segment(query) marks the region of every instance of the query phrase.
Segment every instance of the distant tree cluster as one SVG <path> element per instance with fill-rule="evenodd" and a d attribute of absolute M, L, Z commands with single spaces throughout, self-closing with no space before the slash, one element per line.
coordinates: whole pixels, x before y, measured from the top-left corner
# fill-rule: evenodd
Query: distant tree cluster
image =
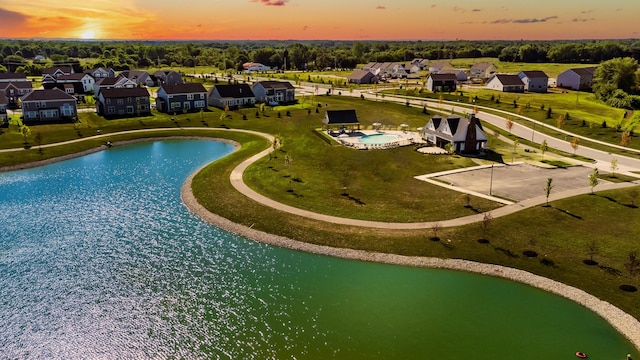
<path fill-rule="evenodd" d="M 212 66 L 222 69 L 241 70 L 244 62 L 257 62 L 272 67 L 303 70 L 319 70 L 329 68 L 340 68 L 351 69 L 360 64 L 372 61 L 383 62 L 396 62 L 409 61 L 415 58 L 423 58 L 432 60 L 464 58 L 497 57 L 503 61 L 522 62 L 597 63 L 619 57 L 631 57 L 640 58 L 640 41 L 634 40 L 599 41 L 421 41 L 223 41 L 216 42 L 194 41 L 65 41 L 0 40 L 0 70 L 15 71 L 19 68 L 31 75 L 39 75 L 42 68 L 57 63 L 69 63 L 85 58 L 91 67 L 104 66 L 119 70 L 157 66 Z"/>
<path fill-rule="evenodd" d="M 636 109 L 640 109 L 640 98 L 639 94 L 640 84 L 638 68 L 638 61 L 629 57 L 623 58 L 616 58 L 600 63 L 594 74 L 592 88 L 596 97 L 611 106 L 619 108 Z"/>

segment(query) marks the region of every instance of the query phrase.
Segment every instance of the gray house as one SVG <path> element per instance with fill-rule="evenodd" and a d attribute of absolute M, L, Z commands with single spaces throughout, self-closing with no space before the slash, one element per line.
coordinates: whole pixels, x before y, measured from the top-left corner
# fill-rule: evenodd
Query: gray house
<path fill-rule="evenodd" d="M 23 119 L 25 123 L 29 123 L 51 121 L 70 120 L 77 117 L 76 99 L 72 96 L 59 89 L 55 88 L 54 89 L 34 90 L 30 93 L 24 96 L 21 101 L 22 105 Z"/>
<path fill-rule="evenodd" d="M 348 83 L 363 84 L 373 84 L 378 82 L 378 77 L 368 70 L 356 69 L 348 78 Z"/>
<path fill-rule="evenodd" d="M 149 93 L 146 88 L 138 87 L 133 88 L 113 88 L 101 90 L 96 103 L 96 110 L 98 114 L 106 117 L 127 116 L 135 116 L 148 115 L 150 112 L 150 104 Z"/>
<path fill-rule="evenodd" d="M 178 73 L 172 70 L 158 70 L 153 74 L 153 78 L 155 78 L 155 83 L 159 86 L 164 84 L 173 85 L 182 84 L 183 82 L 182 76 Z"/>
<path fill-rule="evenodd" d="M 99 67 L 95 69 L 84 70 L 86 71 L 84 72 L 92 76 L 96 81 L 100 79 L 109 78 L 114 78 L 115 76 L 115 71 L 111 68 L 107 68 Z"/>
<path fill-rule="evenodd" d="M 208 107 L 207 91 L 201 83 L 185 83 L 174 85 L 164 84 L 157 90 L 156 107 L 159 111 L 167 113 L 194 111 L 199 111 L 202 109 L 207 109 Z"/>
<path fill-rule="evenodd" d="M 208 93 L 209 104 L 222 109 L 228 108 L 232 109 L 236 109 L 240 107 L 250 107 L 254 106 L 256 102 L 256 98 L 251 88 L 246 84 L 235 84 L 221 85 L 220 84 L 214 86 Z"/>
<path fill-rule="evenodd" d="M 547 74 L 542 71 L 537 70 L 535 71 L 522 71 L 517 75 L 521 79 L 525 86 L 525 90 L 532 92 L 547 92 L 548 86 L 548 78 Z"/>
<path fill-rule="evenodd" d="M 426 85 L 427 89 L 433 92 L 451 92 L 456 90 L 457 82 L 457 78 L 455 74 L 448 74 L 430 73 L 427 79 Z"/>
<path fill-rule="evenodd" d="M 120 73 L 117 77 L 124 77 L 135 82 L 139 86 L 154 86 L 155 84 L 154 80 L 149 73 L 143 71 L 125 70 Z"/>
<path fill-rule="evenodd" d="M 261 81 L 253 84 L 252 90 L 258 103 L 277 104 L 295 103 L 295 88 L 289 81 Z"/>
<path fill-rule="evenodd" d="M 470 75 L 472 78 L 487 79 L 493 75 L 497 70 L 493 64 L 485 62 L 476 63 L 470 67 Z"/>
<path fill-rule="evenodd" d="M 576 68 L 567 70 L 562 73 L 558 75 L 556 83 L 558 87 L 569 89 L 578 90 L 590 90 L 592 85 L 593 77 L 596 67 L 587 67 L 585 68 Z"/>
<path fill-rule="evenodd" d="M 119 77 L 117 78 L 111 77 L 109 78 L 105 78 L 97 79 L 93 87 L 94 97 L 97 97 L 102 89 L 117 88 L 130 88 L 137 87 L 137 84 L 133 81 L 125 77 Z"/>
<path fill-rule="evenodd" d="M 7 112 L 8 104 L 8 100 L 6 96 L 2 93 L 0 91 L 0 125 L 2 125 L 7 122 L 8 118 Z"/>
<path fill-rule="evenodd" d="M 25 73 L 3 72 L 5 73 L 0 73 L 0 83 L 9 82 L 13 82 L 28 81 Z"/>
<path fill-rule="evenodd" d="M 0 94 L 5 95 L 8 101 L 8 106 L 12 108 L 17 107 L 19 100 L 20 99 L 32 91 L 32 81 L 17 81 L 15 82 L 0 82 Z"/>

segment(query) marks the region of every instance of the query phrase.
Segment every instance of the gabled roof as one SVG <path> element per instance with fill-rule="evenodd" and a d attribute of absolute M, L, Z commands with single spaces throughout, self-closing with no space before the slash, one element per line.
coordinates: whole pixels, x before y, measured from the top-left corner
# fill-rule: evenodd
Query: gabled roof
<path fill-rule="evenodd" d="M 215 85 L 211 90 L 216 89 L 222 98 L 239 98 L 256 97 L 248 84 L 229 84 L 227 85 L 223 84 L 221 85 Z"/>
<path fill-rule="evenodd" d="M 52 75 L 59 71 L 60 71 L 65 74 L 69 74 L 73 73 L 73 71 L 72 67 L 68 66 L 63 66 L 61 67 L 56 67 L 45 69 L 42 70 L 42 74 L 45 75 Z"/>
<path fill-rule="evenodd" d="M 547 79 L 548 77 L 548 75 L 542 71 L 538 70 L 533 70 L 535 71 L 522 71 L 520 72 L 526 76 L 526 77 L 530 79 L 539 78 L 543 78 Z"/>
<path fill-rule="evenodd" d="M 95 84 L 99 86 L 112 86 L 116 84 L 117 82 L 121 80 L 121 78 L 103 78 L 96 81 Z"/>
<path fill-rule="evenodd" d="M 202 93 L 206 93 L 207 91 L 201 83 L 185 83 L 181 84 L 175 84 L 177 85 L 165 84 L 161 85 L 161 88 L 168 94 L 179 94 Z"/>
<path fill-rule="evenodd" d="M 38 90 L 34 90 L 22 98 L 22 102 L 37 101 L 67 100 L 74 101 L 75 103 L 75 98 L 72 96 L 57 88 L 52 89 Z"/>
<path fill-rule="evenodd" d="M 470 69 L 472 70 L 485 71 L 494 65 L 492 63 L 482 62 L 480 63 L 476 63 L 473 65 L 472 65 Z"/>
<path fill-rule="evenodd" d="M 349 75 L 348 79 L 358 79 L 358 80 L 362 79 L 369 74 L 370 74 L 374 76 L 370 71 L 359 69 L 355 69 L 351 75 Z"/>
<path fill-rule="evenodd" d="M 255 83 L 257 84 L 261 84 L 265 89 L 269 88 L 274 89 L 295 89 L 295 88 L 290 82 L 286 81 L 262 81 Z"/>
<path fill-rule="evenodd" d="M 330 125 L 339 125 L 343 124 L 347 125 L 352 124 L 359 124 L 355 110 L 350 109 L 348 110 L 327 110 L 326 112 L 325 119 L 323 119 L 323 123 Z"/>
<path fill-rule="evenodd" d="M 496 78 L 504 85 L 514 86 L 521 85 L 519 86 L 524 86 L 524 84 L 520 78 L 516 75 L 508 74 L 495 74 L 491 79 Z M 489 83 L 491 80 L 490 78 Z"/>
<path fill-rule="evenodd" d="M 116 98 L 139 97 L 149 97 L 149 93 L 146 88 L 135 87 L 133 88 L 116 88 L 102 89 L 100 92 L 100 96 L 104 98 Z"/>
<path fill-rule="evenodd" d="M 33 86 L 31 81 L 12 81 L 8 82 L 0 82 L 0 89 L 6 89 L 11 86 L 12 86 L 19 89 L 31 89 Z"/>
<path fill-rule="evenodd" d="M 586 67 L 584 68 L 575 68 L 567 70 L 575 73 L 580 76 L 593 76 L 593 75 L 595 71 L 596 67 Z"/>
<path fill-rule="evenodd" d="M 430 73 L 429 76 L 430 77 L 435 81 L 457 81 L 457 78 L 455 74 L 451 73 L 442 73 L 438 74 L 434 73 Z"/>
<path fill-rule="evenodd" d="M 122 76 L 126 77 L 129 79 L 139 78 L 138 79 L 150 76 L 147 72 L 143 71 L 129 70 L 124 70 L 117 76 Z"/>
<path fill-rule="evenodd" d="M 26 74 L 21 72 L 20 73 L 8 72 L 3 72 L 5 73 L 0 73 L 0 79 L 7 80 L 26 80 Z"/>
<path fill-rule="evenodd" d="M 81 81 L 84 77 L 88 76 L 92 76 L 90 74 L 82 73 L 73 73 L 69 74 L 65 74 L 61 75 L 57 78 L 58 81 L 62 80 Z"/>

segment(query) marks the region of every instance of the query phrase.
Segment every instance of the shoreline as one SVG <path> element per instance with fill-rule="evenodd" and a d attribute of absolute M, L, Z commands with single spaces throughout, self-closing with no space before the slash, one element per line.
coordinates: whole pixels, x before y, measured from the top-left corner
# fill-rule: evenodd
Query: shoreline
<path fill-rule="evenodd" d="M 192 190 L 192 180 L 203 168 L 199 168 L 187 177 L 181 189 L 181 198 L 187 209 L 205 221 L 222 229 L 258 242 L 293 250 L 346 259 L 406 266 L 463 271 L 503 278 L 532 286 L 569 299 L 591 310 L 604 319 L 635 346 L 636 350 L 640 352 L 640 321 L 608 302 L 602 300 L 580 289 L 522 270 L 503 266 L 458 259 L 445 259 L 429 257 L 413 257 L 393 254 L 379 253 L 343 248 L 337 248 L 307 243 L 253 229 L 249 227 L 233 222 L 209 211 L 200 204 L 195 197 Z"/>

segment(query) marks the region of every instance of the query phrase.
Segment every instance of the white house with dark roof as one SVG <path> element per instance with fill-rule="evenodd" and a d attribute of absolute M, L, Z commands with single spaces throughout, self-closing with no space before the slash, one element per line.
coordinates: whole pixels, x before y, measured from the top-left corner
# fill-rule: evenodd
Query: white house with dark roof
<path fill-rule="evenodd" d="M 295 103 L 295 88 L 289 81 L 260 81 L 253 84 L 252 89 L 256 99 L 256 102 L 261 103 L 273 104 L 278 103 L 278 104 Z"/>
<path fill-rule="evenodd" d="M 227 107 L 231 109 L 243 107 L 250 107 L 254 106 L 256 102 L 256 98 L 251 88 L 248 84 L 240 83 L 242 84 L 218 84 L 209 90 L 208 97 L 210 105 L 223 109 L 227 108 Z"/>
<path fill-rule="evenodd" d="M 162 112 L 169 113 L 194 111 L 198 111 L 208 108 L 208 102 L 207 91 L 201 83 L 185 83 L 176 85 L 166 84 L 161 85 L 157 92 L 156 105 L 156 109 Z"/>
<path fill-rule="evenodd" d="M 557 87 L 575 90 L 590 90 L 591 88 L 594 74 L 596 67 L 586 67 L 584 68 L 575 68 L 567 70 L 558 75 L 556 82 Z"/>
<path fill-rule="evenodd" d="M 57 88 L 54 89 L 34 90 L 23 97 L 21 101 L 23 116 L 23 121 L 27 123 L 66 120 L 70 120 L 77 117 L 76 99 L 72 96 Z"/>
<path fill-rule="evenodd" d="M 357 117 L 355 109 L 348 109 L 346 110 L 328 110 L 325 112 L 325 116 L 322 121 L 323 127 L 325 129 L 330 129 L 333 127 L 338 127 L 343 131 L 348 129 L 351 131 L 360 129 L 360 123 Z"/>
<path fill-rule="evenodd" d="M 477 153 L 487 149 L 488 138 L 484 132 L 480 120 L 472 113 L 469 118 L 452 115 L 445 118 L 438 116 L 431 118 L 427 124 L 422 128 L 421 135 L 427 142 L 443 148 L 449 143 L 454 147 L 454 151 L 458 153 Z"/>
<path fill-rule="evenodd" d="M 517 75 L 509 74 L 494 74 L 486 83 L 486 88 L 488 89 L 500 91 L 505 92 L 524 92 L 525 85 L 521 79 Z"/>
<path fill-rule="evenodd" d="M 518 73 L 518 77 L 521 79 L 525 86 L 525 91 L 536 92 L 547 92 L 549 79 L 547 74 L 539 70 L 533 71 L 522 71 Z"/>
<path fill-rule="evenodd" d="M 73 73 L 69 74 L 63 74 L 59 76 L 55 79 L 55 83 L 61 84 L 80 83 L 82 87 L 84 93 L 88 93 L 93 90 L 93 87 L 95 83 L 94 77 L 89 74 L 83 73 Z"/>

